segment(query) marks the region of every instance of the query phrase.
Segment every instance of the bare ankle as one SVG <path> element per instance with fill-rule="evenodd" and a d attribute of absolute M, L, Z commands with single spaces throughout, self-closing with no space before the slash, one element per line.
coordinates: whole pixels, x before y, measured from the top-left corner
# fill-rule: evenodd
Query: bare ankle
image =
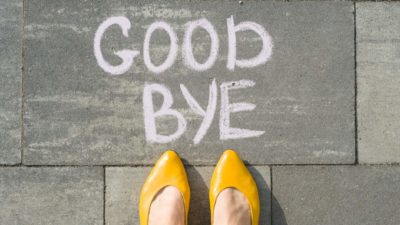
<path fill-rule="evenodd" d="M 171 186 L 167 186 L 160 191 L 156 196 L 153 201 L 150 208 L 149 217 L 149 225 L 184 225 L 185 216 L 184 212 L 184 206 L 181 194 L 177 188 Z"/>
<path fill-rule="evenodd" d="M 232 188 L 228 188 L 221 192 L 218 197 L 215 205 L 214 212 L 213 225 L 251 225 L 251 221 L 250 208 L 245 197 L 241 192 L 237 190 Z"/>

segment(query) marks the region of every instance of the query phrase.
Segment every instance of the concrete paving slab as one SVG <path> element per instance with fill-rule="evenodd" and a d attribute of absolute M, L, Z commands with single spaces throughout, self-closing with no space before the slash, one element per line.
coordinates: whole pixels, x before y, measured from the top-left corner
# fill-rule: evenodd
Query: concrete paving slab
<path fill-rule="evenodd" d="M 358 127 L 359 159 L 360 163 L 400 163 L 400 153 L 399 149 L 400 143 L 400 120 L 398 119 L 400 116 L 400 88 L 399 90 L 400 80 L 399 74 L 400 68 L 400 2 L 383 2 L 379 3 L 357 3 L 357 70 L 358 96 L 357 100 L 358 114 Z"/>
<path fill-rule="evenodd" d="M 155 157 L 168 148 L 176 149 L 189 165 L 214 165 L 224 149 L 235 148 L 252 164 L 331 163 L 351 163 L 355 161 L 354 134 L 354 37 L 353 2 L 248 2 L 241 4 L 234 2 L 201 2 L 189 3 L 168 1 L 139 3 L 125 0 L 117 1 L 89 1 L 33 0 L 26 3 L 26 78 L 25 93 L 26 111 L 25 116 L 26 146 L 23 163 L 38 165 L 46 164 L 65 165 L 149 165 L 154 163 Z M 227 21 L 232 15 L 235 22 L 254 21 L 266 29 L 273 41 L 272 55 L 267 63 L 251 68 L 235 68 L 234 72 L 227 68 L 228 41 Z M 209 69 L 201 72 L 188 68 L 183 62 L 190 63 L 189 57 L 182 58 L 182 47 L 186 23 L 201 18 L 209 19 L 217 33 L 220 47 L 215 64 Z M 145 66 L 143 48 L 146 30 L 154 21 L 163 21 L 169 24 L 176 33 L 178 46 L 176 62 L 167 70 L 158 74 L 153 73 Z M 173 112 L 182 116 L 187 123 L 186 130 L 169 139 L 154 137 L 150 110 L 158 111 L 164 98 L 159 94 L 154 94 L 154 109 L 147 96 L 143 102 L 145 88 L 163 88 L 152 83 L 162 84 L 169 88 L 173 101 Z M 118 76 L 113 77 L 101 59 L 98 63 L 94 54 L 94 39 L 98 26 L 112 16 L 122 16 L 127 18 L 121 24 L 132 24 L 125 38 L 117 24 L 107 29 L 99 47 L 106 61 L 114 67 L 123 62 L 114 53 L 123 49 L 135 49 L 141 52 L 135 59 L 128 71 Z M 237 59 L 250 58 L 258 54 L 263 44 L 255 32 L 238 32 L 237 45 Z M 150 50 L 151 64 L 160 65 L 168 55 L 170 42 L 166 32 L 157 29 L 152 36 Z M 200 63 L 207 61 L 211 39 L 205 30 L 196 28 L 192 38 L 196 60 Z M 209 86 L 214 78 L 216 82 L 216 108 L 209 107 L 209 128 L 196 145 L 194 138 L 203 120 L 203 116 L 209 97 Z M 155 120 L 157 134 L 168 136 L 177 131 L 177 120 L 172 116 L 162 116 Z M 230 114 L 230 127 L 262 131 L 248 134 L 259 137 L 243 138 L 244 134 L 227 130 L 227 114 L 229 110 L 238 111 Z M 184 85 L 202 109 L 193 111 L 183 96 L 180 85 Z M 257 106 L 238 104 L 231 108 L 226 105 L 226 89 L 253 85 L 252 80 L 256 86 L 229 91 L 229 103 L 249 102 Z M 243 107 L 249 111 L 234 110 L 235 107 Z M 238 80 L 251 80 L 243 83 Z"/>
<path fill-rule="evenodd" d="M 291 167 L 275 167 L 272 169 L 273 187 L 273 193 L 276 198 L 272 205 L 273 218 L 272 219 L 274 225 L 318 225 L 322 224 L 327 225 L 334 225 L 338 224 L 349 225 L 374 225 L 378 224 L 395 225 L 400 224 L 400 215 L 398 211 L 400 203 L 400 167 L 396 166 L 329 166 L 325 167 L 317 166 L 295 166 Z M 279 203 L 281 208 L 280 212 L 275 211 L 275 206 Z"/>
<path fill-rule="evenodd" d="M 140 190 L 151 169 L 150 167 L 108 167 L 106 170 L 106 207 L 105 216 L 107 225 L 135 225 L 139 224 L 138 206 L 140 197 Z M 213 171 L 214 167 L 188 167 L 187 171 L 191 189 L 191 199 L 189 217 L 189 225 L 199 225 L 210 224 L 210 217 L 208 196 L 209 184 Z M 270 225 L 270 172 L 269 167 L 264 166 L 249 167 L 257 183 L 259 189 L 260 195 L 261 208 L 260 225 Z"/>
<path fill-rule="evenodd" d="M 99 225 L 103 224 L 103 198 L 104 194 L 103 181 L 103 168 L 90 168 L 84 167 L 78 168 L 58 167 L 42 167 L 38 168 L 26 167 L 2 167 L 0 171 L 0 224 L 15 225 L 39 224 L 44 225 L 65 224 L 65 225 L 88 224 Z"/>
<path fill-rule="evenodd" d="M 21 162 L 20 144 L 21 140 L 21 127 L 20 123 L 21 111 L 21 105 L 22 59 L 22 29 L 23 25 L 22 18 L 22 0 L 2 0 L 0 3 L 0 82 L 1 85 L 0 90 L 0 164 L 16 164 Z"/>

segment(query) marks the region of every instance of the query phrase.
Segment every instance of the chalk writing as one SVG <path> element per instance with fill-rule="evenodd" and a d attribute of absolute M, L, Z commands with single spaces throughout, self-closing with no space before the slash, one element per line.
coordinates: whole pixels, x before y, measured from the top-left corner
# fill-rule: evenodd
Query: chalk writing
<path fill-rule="evenodd" d="M 168 23 L 162 22 L 156 22 L 152 24 L 151 24 L 149 28 L 147 30 L 144 41 L 143 53 L 144 61 L 145 64 L 149 70 L 155 73 L 159 73 L 163 72 L 173 65 L 176 59 L 177 54 L 178 50 L 177 37 L 176 33 L 174 32 L 172 28 Z M 161 29 L 165 30 L 168 34 L 170 39 L 170 47 L 168 55 L 166 59 L 161 65 L 157 66 L 156 66 L 151 62 L 150 55 L 150 41 L 152 33 L 157 29 Z"/>
<path fill-rule="evenodd" d="M 266 63 L 271 57 L 273 48 L 272 39 L 264 27 L 254 22 L 249 21 L 241 22 L 235 26 L 233 16 L 227 19 L 228 41 L 229 44 L 228 48 L 227 69 L 234 70 L 235 66 L 242 68 L 249 68 L 258 66 Z M 219 44 L 218 36 L 213 26 L 208 20 L 203 18 L 198 20 L 188 22 L 185 27 L 185 31 L 183 43 L 182 52 L 184 63 L 188 68 L 199 71 L 204 71 L 210 69 L 214 64 L 218 56 Z M 146 67 L 152 72 L 157 73 L 162 73 L 174 64 L 177 56 L 178 48 L 178 39 L 176 34 L 172 27 L 167 23 L 162 21 L 158 21 L 151 24 L 147 29 L 143 46 L 143 56 Z M 126 49 L 114 52 L 114 54 L 121 58 L 123 62 L 119 65 L 113 66 L 104 59 L 101 49 L 101 40 L 106 30 L 113 25 L 118 25 L 122 30 L 122 34 L 128 38 L 128 32 L 131 26 L 130 21 L 125 17 L 121 16 L 119 17 L 111 17 L 101 23 L 95 34 L 94 45 L 94 53 L 98 64 L 104 71 L 113 75 L 119 75 L 123 74 L 129 70 L 133 63 L 133 59 L 140 54 L 140 50 L 132 50 Z M 236 59 L 236 33 L 242 31 L 253 31 L 262 39 L 262 49 L 255 57 L 248 59 Z M 152 62 L 150 56 L 150 42 L 153 32 L 158 29 L 166 31 L 170 39 L 170 47 L 168 55 L 165 61 L 160 66 L 155 66 Z M 207 31 L 211 39 L 211 43 L 210 54 L 207 60 L 203 64 L 198 63 L 194 57 L 192 49 L 192 40 L 193 31 L 197 28 L 202 28 Z"/>
<path fill-rule="evenodd" d="M 202 121 L 193 139 L 195 145 L 201 143 L 212 123 L 217 112 L 218 91 L 220 94 L 219 127 L 220 140 L 224 140 L 257 137 L 266 132 L 262 131 L 231 127 L 231 114 L 246 111 L 253 111 L 256 107 L 255 103 L 243 102 L 230 103 L 229 91 L 254 87 L 256 82 L 249 80 L 243 80 L 224 82 L 218 87 L 217 82 L 214 78 L 209 86 L 207 106 L 201 106 L 184 84 L 180 84 L 180 91 L 190 109 L 197 115 L 202 117 Z M 149 83 L 145 82 L 143 92 L 143 105 L 145 132 L 146 141 L 150 143 L 169 143 L 177 140 L 186 132 L 187 122 L 182 113 L 172 108 L 174 100 L 173 96 L 169 88 L 163 84 Z M 234 71 L 235 67 L 244 68 L 250 68 L 262 65 L 269 61 L 272 55 L 273 44 L 271 37 L 264 27 L 252 21 L 244 21 L 236 24 L 232 15 L 226 21 L 228 36 L 228 51 L 226 68 L 230 71 Z M 187 22 L 185 25 L 181 52 L 184 66 L 195 71 L 206 71 L 213 67 L 218 57 L 220 45 L 220 41 L 217 32 L 211 22 L 204 18 Z M 143 58 L 144 64 L 149 71 L 155 74 L 161 74 L 173 66 L 176 62 L 179 49 L 178 36 L 171 25 L 164 21 L 155 21 L 147 28 L 143 43 Z M 100 24 L 95 34 L 94 43 L 94 53 L 97 63 L 103 70 L 111 75 L 122 75 L 129 71 L 133 64 L 135 58 L 140 55 L 140 50 L 126 49 L 113 52 L 123 61 L 118 65 L 113 65 L 106 61 L 103 55 L 101 44 L 104 34 L 111 26 L 117 26 L 121 29 L 123 37 L 129 37 L 128 33 L 131 27 L 129 19 L 122 16 L 108 18 Z M 244 31 L 251 31 L 258 35 L 262 42 L 262 47 L 256 56 L 246 59 L 237 59 L 237 44 L 236 33 Z M 155 30 L 161 30 L 167 33 L 169 40 L 169 51 L 165 60 L 159 65 L 153 64 L 150 54 L 150 45 L 152 36 Z M 196 60 L 193 52 L 192 39 L 193 34 L 196 29 L 204 29 L 210 37 L 210 51 L 207 59 L 204 63 L 200 63 Z M 168 116 L 177 122 L 176 130 L 169 134 L 160 134 L 157 130 L 156 119 Z M 158 94 L 162 96 L 162 105 L 158 110 L 154 110 L 153 95 Z"/>
<path fill-rule="evenodd" d="M 221 84 L 221 99 L 220 122 L 220 139 L 222 140 L 255 137 L 262 135 L 265 131 L 256 131 L 245 129 L 238 128 L 234 128 L 230 127 L 230 114 L 242 111 L 251 111 L 255 109 L 256 105 L 249 103 L 245 102 L 237 103 L 230 103 L 229 98 L 229 90 L 240 89 L 254 86 L 256 82 L 249 80 L 238 80 L 240 81 L 229 82 L 225 82 Z"/>
<path fill-rule="evenodd" d="M 189 92 L 187 88 L 182 84 L 180 84 L 180 87 L 183 95 L 190 108 L 197 114 L 203 117 L 203 120 L 200 127 L 197 132 L 193 140 L 194 144 L 199 144 L 202 139 L 205 135 L 213 120 L 215 114 L 217 103 L 217 97 L 218 93 L 217 86 L 215 79 L 214 79 L 211 84 L 209 90 L 209 94 L 208 105 L 206 111 L 203 110 L 199 104 L 192 96 Z"/>
<path fill-rule="evenodd" d="M 102 23 L 100 25 L 96 32 L 94 42 L 94 53 L 98 64 L 104 71 L 109 73 L 112 75 L 119 75 L 123 74 L 128 71 L 132 64 L 135 57 L 139 55 L 140 52 L 136 50 L 122 50 L 113 53 L 122 59 L 122 63 L 118 66 L 114 66 L 108 63 L 104 58 L 101 49 L 101 40 L 105 32 L 110 26 L 114 25 L 118 25 L 122 30 L 122 34 L 126 37 L 128 37 L 128 31 L 131 26 L 130 21 L 125 17 L 111 17 L 106 20 Z"/>
<path fill-rule="evenodd" d="M 208 20 L 204 19 L 193 21 L 187 23 L 186 26 L 182 52 L 183 57 L 185 65 L 194 70 L 203 71 L 207 70 L 213 66 L 217 58 L 219 46 L 219 41 L 218 36 L 212 24 Z M 198 27 L 205 29 L 209 33 L 211 40 L 210 54 L 206 62 L 202 64 L 198 63 L 194 57 L 192 49 L 192 37 L 193 31 Z"/>
<path fill-rule="evenodd" d="M 176 110 L 171 108 L 173 102 L 173 98 L 171 93 L 168 88 L 163 85 L 159 84 L 145 84 L 143 95 L 143 103 L 144 117 L 146 137 L 147 141 L 151 142 L 160 143 L 167 143 L 175 140 L 181 136 L 185 132 L 187 123 L 183 115 Z M 158 134 L 155 121 L 157 117 L 166 116 L 168 115 L 176 118 L 178 123 L 177 130 L 173 134 L 167 135 L 162 135 Z M 163 96 L 163 102 L 161 107 L 158 111 L 154 112 L 153 94 L 157 92 Z"/>
<path fill-rule="evenodd" d="M 233 16 L 227 19 L 228 35 L 229 43 L 227 68 L 234 71 L 235 65 L 241 68 L 249 68 L 257 66 L 266 63 L 270 58 L 272 54 L 272 41 L 270 36 L 264 28 L 260 25 L 254 22 L 245 21 L 247 22 L 242 22 L 235 26 Z M 245 31 L 249 30 L 253 31 L 259 35 L 263 43 L 262 49 L 257 56 L 253 57 L 255 58 L 238 60 L 236 58 L 236 33 L 240 31 Z"/>

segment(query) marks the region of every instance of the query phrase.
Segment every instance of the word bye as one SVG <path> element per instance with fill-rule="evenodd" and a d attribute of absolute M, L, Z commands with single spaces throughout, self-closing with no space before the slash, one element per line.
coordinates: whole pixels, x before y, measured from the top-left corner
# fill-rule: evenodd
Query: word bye
<path fill-rule="evenodd" d="M 235 25 L 233 16 L 227 19 L 228 47 L 227 68 L 233 72 L 236 67 L 243 68 L 249 68 L 261 65 L 267 62 L 272 54 L 272 39 L 264 27 L 254 22 L 246 21 Z M 188 22 L 185 26 L 185 30 L 182 48 L 182 55 L 185 66 L 196 71 L 204 71 L 210 69 L 217 60 L 219 48 L 219 39 L 216 31 L 212 24 L 207 19 L 203 18 L 198 20 Z M 145 35 L 143 46 L 143 57 L 146 67 L 153 73 L 161 73 L 167 70 L 175 63 L 178 52 L 178 40 L 177 35 L 171 26 L 167 22 L 159 21 L 151 24 L 148 28 Z M 122 63 L 118 65 L 112 65 L 104 59 L 101 49 L 101 40 L 106 30 L 113 25 L 117 25 L 121 28 L 123 36 L 128 37 L 128 32 L 131 26 L 130 21 L 125 17 L 120 16 L 118 17 L 111 17 L 100 24 L 95 34 L 94 45 L 94 52 L 98 65 L 106 72 L 112 75 L 121 75 L 128 71 L 134 62 L 134 58 L 140 54 L 139 50 L 124 49 L 114 52 L 115 55 L 122 59 Z M 236 59 L 236 33 L 241 31 L 253 31 L 262 39 L 262 49 L 257 55 L 249 59 Z M 153 32 L 158 29 L 163 30 L 168 34 L 170 41 L 170 45 L 169 52 L 164 62 L 159 65 L 153 65 L 150 55 L 150 42 Z M 202 28 L 207 31 L 211 39 L 211 46 L 208 59 L 203 63 L 197 62 L 193 54 L 192 41 L 193 31 L 198 28 Z"/>
<path fill-rule="evenodd" d="M 184 84 L 180 84 L 180 91 L 191 110 L 196 114 L 202 117 L 202 121 L 193 139 L 195 145 L 199 144 L 206 134 L 212 123 L 217 110 L 218 94 L 220 92 L 219 128 L 220 140 L 248 138 L 261 136 L 265 131 L 230 127 L 230 114 L 245 111 L 253 111 L 257 105 L 246 102 L 231 103 L 228 91 L 252 87 L 256 84 L 251 80 L 243 80 L 224 82 L 218 86 L 215 78 L 209 86 L 208 103 L 206 107 L 202 107 L 189 91 Z M 153 84 L 145 83 L 143 91 L 143 110 L 146 141 L 152 143 L 168 143 L 179 139 L 185 132 L 187 128 L 187 122 L 183 115 L 177 110 L 172 108 L 173 102 L 173 97 L 169 88 L 162 84 Z M 273 45 L 271 37 L 262 25 L 247 20 L 236 25 L 232 16 L 226 19 L 228 38 L 228 51 L 226 68 L 231 71 L 235 71 L 235 67 L 244 68 L 252 68 L 266 63 L 271 58 Z M 217 33 L 213 25 L 207 19 L 203 18 L 186 23 L 184 31 L 183 40 L 181 49 L 182 59 L 186 67 L 195 71 L 205 71 L 211 68 L 218 58 L 220 43 Z M 143 61 L 148 70 L 156 74 L 160 74 L 172 67 L 177 58 L 179 48 L 177 35 L 173 28 L 166 22 L 158 21 L 151 24 L 147 29 L 143 43 Z M 103 70 L 111 75 L 121 75 L 127 72 L 132 66 L 136 57 L 140 55 L 140 50 L 128 49 L 114 51 L 114 54 L 123 61 L 118 65 L 112 65 L 104 58 L 101 48 L 101 41 L 105 32 L 114 24 L 120 27 L 124 36 L 129 37 L 128 32 L 132 25 L 127 17 L 119 16 L 109 18 L 100 24 L 95 34 L 94 43 L 94 54 L 98 64 Z M 251 31 L 257 34 L 262 42 L 262 48 L 254 57 L 246 59 L 237 59 L 237 47 L 236 32 Z M 150 55 L 150 44 L 153 32 L 157 30 L 163 30 L 168 34 L 170 41 L 169 51 L 165 60 L 159 65 L 153 64 Z M 192 38 L 194 30 L 200 28 L 204 29 L 210 37 L 211 44 L 209 56 L 204 63 L 199 63 L 195 58 L 192 45 Z M 156 118 L 171 116 L 177 123 L 177 128 L 173 133 L 165 135 L 157 133 Z M 162 96 L 163 101 L 160 109 L 154 110 L 153 97 L 154 93 Z"/>
<path fill-rule="evenodd" d="M 161 143 L 167 143 L 178 139 L 186 130 L 187 122 L 181 113 L 171 107 L 173 103 L 173 98 L 171 93 L 168 88 L 160 84 L 145 84 L 143 95 L 143 104 L 146 138 L 148 142 Z M 229 98 L 229 90 L 240 89 L 254 86 L 255 82 L 248 80 L 238 80 L 240 81 L 225 82 L 220 85 L 221 97 L 221 103 L 219 127 L 220 129 L 220 139 L 222 140 L 255 137 L 262 135 L 265 131 L 259 131 L 237 128 L 230 127 L 230 114 L 242 111 L 250 111 L 257 107 L 253 104 L 245 102 L 235 103 L 230 103 Z M 183 84 L 180 84 L 181 91 L 187 103 L 192 111 L 203 118 L 202 122 L 193 140 L 194 144 L 198 144 L 204 137 L 212 122 L 216 111 L 218 92 L 215 78 L 210 85 L 208 103 L 207 107 L 204 110 Z M 173 134 L 167 135 L 162 135 L 157 133 L 156 122 L 156 118 L 163 116 L 171 116 L 176 118 L 178 124 L 177 129 Z M 154 111 L 153 98 L 153 93 L 157 93 L 163 96 L 163 101 L 162 105 L 158 111 Z"/>

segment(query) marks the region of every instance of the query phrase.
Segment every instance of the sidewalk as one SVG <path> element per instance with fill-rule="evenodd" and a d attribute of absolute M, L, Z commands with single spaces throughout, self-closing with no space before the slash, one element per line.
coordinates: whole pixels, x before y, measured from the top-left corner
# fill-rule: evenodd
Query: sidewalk
<path fill-rule="evenodd" d="M 164 150 L 171 148 L 179 153 L 187 167 L 192 195 L 189 225 L 209 225 L 208 187 L 213 167 L 224 149 L 232 148 L 238 151 L 256 180 L 260 192 L 261 208 L 260 225 L 396 225 L 400 224 L 400 87 L 400 2 L 292 1 L 263 2 L 259 1 L 228 2 L 200 1 L 156 1 L 142 2 L 120 1 L 2 0 L 0 4 L 0 180 L 0 224 L 14 225 L 37 224 L 60 224 L 139 225 L 138 208 L 140 189 L 153 164 Z M 273 44 L 271 57 L 263 65 L 229 68 L 232 46 L 236 49 L 236 60 L 254 57 L 264 46 L 255 33 L 235 32 L 237 45 L 231 45 L 230 21 L 236 26 L 243 21 L 251 21 L 264 27 Z M 194 58 L 188 62 L 186 38 L 189 22 L 201 18 L 209 21 L 217 36 L 204 29 L 194 30 L 191 39 Z M 100 50 L 111 69 L 106 70 L 94 48 L 101 24 L 109 18 L 118 16 L 123 23 L 108 26 L 101 38 Z M 169 68 L 159 74 L 152 71 L 168 57 L 172 44 L 166 26 L 170 26 L 178 39 L 175 59 Z M 126 71 L 118 75 L 108 72 L 128 59 L 117 56 L 122 49 L 140 51 Z M 164 25 L 152 34 L 149 46 L 150 63 L 145 55 L 146 33 L 155 21 L 164 21 Z M 151 142 L 153 133 L 166 137 L 176 131 L 176 138 L 160 143 Z M 193 60 L 205 63 L 215 49 L 216 61 L 203 71 Z M 151 120 L 157 117 L 157 112 L 176 112 L 156 119 L 156 131 L 151 130 Z M 173 102 L 166 111 L 161 111 L 170 96 Z M 228 128 L 241 128 L 241 137 Z M 214 37 L 219 39 L 218 46 L 211 46 Z M 244 139 L 242 134 L 253 135 Z M 180 128 L 179 121 L 187 125 Z"/>

